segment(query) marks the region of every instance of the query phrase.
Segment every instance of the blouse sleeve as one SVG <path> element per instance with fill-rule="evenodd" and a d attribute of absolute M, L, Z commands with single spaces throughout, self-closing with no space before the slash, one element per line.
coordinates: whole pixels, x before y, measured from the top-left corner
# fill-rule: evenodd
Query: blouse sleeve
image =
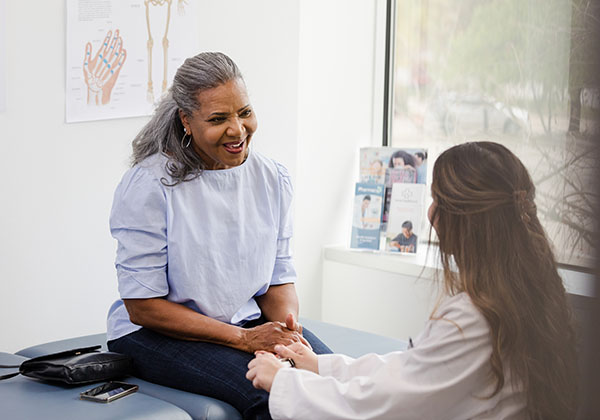
<path fill-rule="evenodd" d="M 278 233 L 276 259 L 270 285 L 278 285 L 295 282 L 297 275 L 292 260 L 292 255 L 290 243 L 293 232 L 292 203 L 293 193 L 293 189 L 290 176 L 286 168 L 280 164 L 276 163 L 279 181 L 280 205 L 280 209 Z"/>
<path fill-rule="evenodd" d="M 411 350 L 390 353 L 384 356 L 367 355 L 355 360 L 341 356 L 319 356 L 319 374 L 295 369 L 280 369 L 276 375 L 271 390 L 269 402 L 271 413 L 274 418 L 312 419 L 316 418 L 339 419 L 377 419 L 452 418 L 470 418 L 468 401 L 488 395 L 490 378 L 489 359 L 491 351 L 489 340 L 489 329 L 480 315 L 455 313 L 447 315 L 461 327 L 462 332 L 451 322 L 444 320 L 431 321 L 427 335 Z"/>
<path fill-rule="evenodd" d="M 110 219 L 110 228 L 112 236 L 118 241 L 116 265 L 120 294 L 121 298 L 148 298 L 166 296 L 169 291 L 166 273 L 167 259 L 166 201 L 163 184 L 152 173 L 150 169 L 137 166 L 133 168 L 125 174 L 115 193 Z"/>

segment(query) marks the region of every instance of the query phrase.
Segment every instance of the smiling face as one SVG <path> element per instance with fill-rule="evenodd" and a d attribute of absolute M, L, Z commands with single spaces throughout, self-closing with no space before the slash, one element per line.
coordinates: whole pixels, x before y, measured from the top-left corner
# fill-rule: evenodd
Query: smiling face
<path fill-rule="evenodd" d="M 216 87 L 198 92 L 196 98 L 201 107 L 188 116 L 180 109 L 180 118 L 187 133 L 192 135 L 192 145 L 209 170 L 226 169 L 241 165 L 247 157 L 249 144 L 258 124 L 249 100 L 244 82 L 240 79 L 235 79 Z"/>

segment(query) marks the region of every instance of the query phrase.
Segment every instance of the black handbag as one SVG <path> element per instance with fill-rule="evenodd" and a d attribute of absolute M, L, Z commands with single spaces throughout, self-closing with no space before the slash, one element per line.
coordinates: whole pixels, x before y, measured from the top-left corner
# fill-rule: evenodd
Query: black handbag
<path fill-rule="evenodd" d="M 20 374 L 30 377 L 50 381 L 56 381 L 71 385 L 78 385 L 115 379 L 129 374 L 132 366 L 132 360 L 129 356 L 113 352 L 101 352 L 97 350 L 102 346 L 97 346 L 75 349 L 37 357 L 27 360 L 19 365 L 9 366 L 0 364 L 0 368 L 19 368 L 18 372 L 0 376 L 0 380 L 10 378 Z"/>

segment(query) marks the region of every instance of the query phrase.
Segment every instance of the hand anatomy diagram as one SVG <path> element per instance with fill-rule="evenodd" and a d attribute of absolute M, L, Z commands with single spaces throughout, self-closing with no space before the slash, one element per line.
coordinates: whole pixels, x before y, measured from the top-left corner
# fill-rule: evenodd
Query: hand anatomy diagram
<path fill-rule="evenodd" d="M 124 63 L 126 59 L 126 51 L 123 47 L 123 41 L 119 34 L 118 28 L 113 35 L 112 31 L 108 31 L 103 43 L 98 50 L 94 58 L 92 60 L 92 45 L 89 41 L 86 45 L 84 61 L 83 65 L 84 79 L 88 89 L 87 101 L 88 105 L 105 105 L 110 102 L 111 93 Z"/>
<path fill-rule="evenodd" d="M 171 14 L 171 7 L 173 0 L 144 0 L 148 37 L 147 43 L 148 55 L 148 78 L 147 99 L 150 103 L 154 101 L 154 96 L 152 72 L 152 52 L 154 41 L 151 34 L 150 13 L 150 6 L 167 7 L 167 15 L 164 35 L 162 39 L 163 53 L 163 70 L 162 93 L 166 92 L 167 86 L 167 75 L 168 53 L 169 41 L 167 37 L 168 33 Z M 178 9 L 180 13 L 183 13 L 183 6 L 188 0 L 178 0 Z"/>

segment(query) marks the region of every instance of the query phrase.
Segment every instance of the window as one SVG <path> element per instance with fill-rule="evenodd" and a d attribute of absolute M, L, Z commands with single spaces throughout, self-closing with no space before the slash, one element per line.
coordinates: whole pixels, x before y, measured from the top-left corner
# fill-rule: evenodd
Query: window
<path fill-rule="evenodd" d="M 502 143 L 519 156 L 528 168 L 537 188 L 536 202 L 540 219 L 553 242 L 558 262 L 590 269 L 594 265 L 595 195 L 592 191 L 598 144 L 591 139 L 598 131 L 598 121 L 591 118 L 591 112 L 600 108 L 599 76 L 587 70 L 586 61 L 596 51 L 585 27 L 599 17 L 589 17 L 588 0 L 398 0 L 394 3 L 390 0 L 395 12 L 391 106 L 390 117 L 391 146 L 412 146 L 428 148 L 431 163 L 440 152 L 453 145 L 471 140 L 488 140 Z"/>

